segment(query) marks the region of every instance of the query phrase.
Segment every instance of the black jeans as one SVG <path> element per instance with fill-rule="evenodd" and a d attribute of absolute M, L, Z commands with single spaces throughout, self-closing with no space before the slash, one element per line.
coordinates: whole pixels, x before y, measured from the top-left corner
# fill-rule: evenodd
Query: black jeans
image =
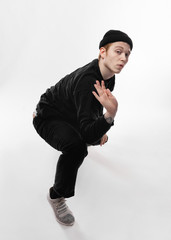
<path fill-rule="evenodd" d="M 82 138 L 78 131 L 72 126 L 68 123 L 63 121 L 57 120 L 43 120 L 37 115 L 33 120 L 33 124 L 36 130 L 41 137 L 50 145 L 57 150 L 62 152 L 58 160 L 56 170 L 55 180 L 53 188 L 58 195 L 66 198 L 74 196 L 77 173 L 78 169 L 87 155 L 88 153 L 87 149 L 87 145 Z"/>

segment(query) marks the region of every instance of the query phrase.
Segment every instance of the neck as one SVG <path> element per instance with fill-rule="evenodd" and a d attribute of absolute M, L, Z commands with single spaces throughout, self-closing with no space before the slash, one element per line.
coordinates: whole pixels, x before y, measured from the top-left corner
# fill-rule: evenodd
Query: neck
<path fill-rule="evenodd" d="M 112 72 L 104 65 L 102 60 L 100 58 L 98 65 L 99 63 L 99 68 L 102 76 L 104 81 L 105 80 L 112 78 L 115 74 L 116 73 Z"/>

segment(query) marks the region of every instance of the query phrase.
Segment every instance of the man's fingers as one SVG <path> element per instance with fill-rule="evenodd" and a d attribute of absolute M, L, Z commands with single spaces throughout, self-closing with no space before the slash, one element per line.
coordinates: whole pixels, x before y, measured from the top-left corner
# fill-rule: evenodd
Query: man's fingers
<path fill-rule="evenodd" d="M 108 140 L 108 136 L 105 134 L 101 139 L 100 146 L 104 145 Z"/>
<path fill-rule="evenodd" d="M 100 146 L 104 145 L 105 143 L 105 141 L 103 137 L 101 140 Z"/>
<path fill-rule="evenodd" d="M 98 81 L 97 80 L 98 83 L 94 84 L 94 86 L 96 89 L 99 95 L 102 95 L 103 93 L 103 91 L 100 85 Z"/>
<path fill-rule="evenodd" d="M 105 84 L 103 79 L 101 82 L 101 86 L 100 83 L 97 79 L 96 81 L 96 84 L 98 87 L 104 89 L 102 90 L 106 89 Z"/>
<path fill-rule="evenodd" d="M 106 89 L 107 95 L 109 96 L 113 96 L 110 90 L 108 89 Z"/>
<path fill-rule="evenodd" d="M 95 91 L 92 91 L 93 94 L 98 101 L 99 99 L 99 97 Z"/>
<path fill-rule="evenodd" d="M 97 79 L 96 82 L 94 85 L 98 86 L 96 87 L 101 87 L 100 84 L 100 83 Z"/>
<path fill-rule="evenodd" d="M 102 88 L 102 89 L 106 89 L 104 82 L 103 80 L 101 84 Z"/>

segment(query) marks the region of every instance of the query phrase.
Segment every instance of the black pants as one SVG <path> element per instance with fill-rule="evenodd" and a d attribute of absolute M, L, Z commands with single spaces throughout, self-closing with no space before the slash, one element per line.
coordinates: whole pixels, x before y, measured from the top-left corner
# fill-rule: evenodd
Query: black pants
<path fill-rule="evenodd" d="M 78 131 L 72 127 L 69 123 L 63 121 L 57 120 L 41 120 L 38 116 L 33 119 L 33 124 L 36 130 L 41 137 L 50 145 L 57 150 L 63 152 L 60 156 L 57 164 L 56 171 L 55 180 L 53 188 L 58 195 L 62 197 L 68 198 L 69 197 L 74 196 L 75 185 L 76 181 L 77 173 L 78 169 L 87 155 L 88 154 L 87 149 L 87 144 L 83 140 L 81 136 Z"/>

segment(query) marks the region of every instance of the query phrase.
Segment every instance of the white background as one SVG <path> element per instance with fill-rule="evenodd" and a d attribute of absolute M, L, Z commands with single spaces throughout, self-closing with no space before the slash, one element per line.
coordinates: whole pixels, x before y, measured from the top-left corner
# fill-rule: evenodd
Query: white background
<path fill-rule="evenodd" d="M 150 240 L 171 240 L 171 230 L 170 226 L 171 218 L 171 125 L 170 121 L 171 97 L 170 91 L 171 85 L 171 67 L 170 63 L 171 51 L 170 9 L 171 5 L 169 0 L 118 0 L 70 0 L 0 0 L 0 109 L 1 113 L 0 122 L 1 133 L 0 144 L 0 238 L 4 240 L 56 239 L 67 240 Z M 111 29 L 118 29 L 124 31 L 133 39 L 134 47 L 128 64 L 122 72 L 116 76 L 116 85 L 114 93 L 119 103 L 119 109 L 114 126 L 109 133 L 109 142 L 105 146 L 90 148 L 89 153 L 79 171 L 76 188 L 76 196 L 67 201 L 76 218 L 76 224 L 72 227 L 63 227 L 57 223 L 46 199 L 46 194 L 53 183 L 56 165 L 59 153 L 46 144 L 37 134 L 32 125 L 32 113 L 42 93 L 65 75 L 91 61 L 98 56 L 98 45 L 105 32 Z"/>

